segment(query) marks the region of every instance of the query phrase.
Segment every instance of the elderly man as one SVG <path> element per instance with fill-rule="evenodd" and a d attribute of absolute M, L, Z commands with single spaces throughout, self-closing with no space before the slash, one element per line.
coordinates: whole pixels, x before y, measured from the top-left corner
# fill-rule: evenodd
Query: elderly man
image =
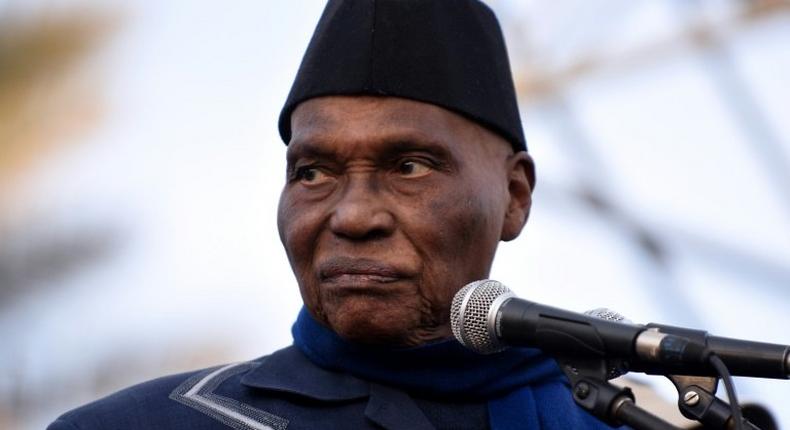
<path fill-rule="evenodd" d="M 288 146 L 286 182 L 279 205 L 278 228 L 305 305 L 293 328 L 294 345 L 257 360 L 162 378 L 135 386 L 61 416 L 49 429 L 221 429 L 369 429 L 544 429 L 607 428 L 574 404 L 566 381 L 552 360 L 533 349 L 514 349 L 487 356 L 477 355 L 450 338 L 449 311 L 453 295 L 465 284 L 488 276 L 498 242 L 518 237 L 528 217 L 534 180 L 532 160 L 527 153 L 504 43 L 495 15 L 478 0 L 330 0 L 317 27 L 280 118 L 280 133 Z"/>

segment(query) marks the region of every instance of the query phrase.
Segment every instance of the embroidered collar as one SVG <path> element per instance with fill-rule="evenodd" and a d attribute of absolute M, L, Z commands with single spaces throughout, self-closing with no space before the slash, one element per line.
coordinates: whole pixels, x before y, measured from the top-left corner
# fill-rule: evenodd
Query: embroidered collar
<path fill-rule="evenodd" d="M 324 402 L 340 402 L 368 398 L 368 402 L 364 413 L 370 419 L 385 429 L 391 430 L 405 428 L 416 430 L 436 430 L 407 394 L 375 383 L 370 383 L 348 374 L 335 372 L 323 369 L 312 363 L 297 347 L 291 346 L 258 360 L 259 364 L 247 372 L 241 379 L 241 384 L 248 387 L 276 392 L 293 394 Z"/>
<path fill-rule="evenodd" d="M 307 359 L 296 347 L 290 346 L 260 360 L 260 365 L 246 373 L 241 380 L 241 384 L 250 387 L 261 389 L 294 394 L 321 401 L 345 401 L 364 398 L 370 396 L 370 383 L 348 374 L 334 372 L 320 368 Z"/>

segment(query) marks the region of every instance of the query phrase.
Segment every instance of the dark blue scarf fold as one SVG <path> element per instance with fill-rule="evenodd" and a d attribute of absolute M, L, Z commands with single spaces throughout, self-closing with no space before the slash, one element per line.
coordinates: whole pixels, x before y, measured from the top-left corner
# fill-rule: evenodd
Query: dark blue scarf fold
<path fill-rule="evenodd" d="M 314 363 L 323 368 L 348 373 L 363 379 L 396 387 L 405 391 L 443 398 L 460 397 L 487 401 L 492 430 L 523 428 L 551 430 L 584 429 L 606 429 L 610 428 L 579 408 L 572 399 L 567 380 L 552 359 L 535 349 L 515 348 L 492 355 L 479 355 L 467 349 L 454 340 L 447 340 L 418 347 L 398 349 L 376 348 L 350 343 L 319 323 L 303 308 L 292 329 L 295 345 Z"/>

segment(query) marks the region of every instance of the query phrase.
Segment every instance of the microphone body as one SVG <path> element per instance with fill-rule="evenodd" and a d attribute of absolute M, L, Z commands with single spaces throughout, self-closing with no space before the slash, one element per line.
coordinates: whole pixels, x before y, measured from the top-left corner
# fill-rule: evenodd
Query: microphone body
<path fill-rule="evenodd" d="M 709 351 L 719 356 L 733 375 L 787 379 L 790 375 L 790 346 L 762 343 L 709 336 L 706 332 L 662 325 L 641 325 L 607 320 L 543 305 L 518 298 L 505 286 L 495 281 L 486 280 L 473 282 L 456 293 L 451 311 L 451 321 L 455 337 L 466 346 L 480 353 L 496 352 L 510 346 L 522 346 L 538 348 L 551 355 L 567 358 L 584 357 L 605 359 L 610 365 L 610 378 L 631 370 L 647 373 L 708 376 L 717 374 L 707 362 Z"/>
<path fill-rule="evenodd" d="M 626 372 L 636 364 L 646 363 L 645 369 L 661 371 L 661 364 L 681 365 L 692 363 L 704 368 L 707 357 L 705 347 L 679 336 L 660 332 L 641 325 L 609 321 L 512 297 L 503 302 L 494 312 L 494 334 L 500 342 L 513 346 L 531 346 L 560 357 L 585 357 L 606 359 L 609 363 L 609 377 L 616 377 Z"/>
<path fill-rule="evenodd" d="M 790 379 L 790 346 L 777 344 L 736 339 L 711 335 L 705 331 L 652 323 L 648 323 L 647 327 L 661 332 L 683 337 L 689 339 L 695 343 L 705 345 L 708 349 L 721 358 L 732 375 L 743 376 L 782 379 Z M 692 375 L 713 374 L 706 366 L 695 366 L 691 363 L 687 363 L 674 374 L 683 374 L 683 369 Z M 672 363 L 666 363 L 663 369 L 655 369 L 644 363 L 634 363 L 633 370 L 648 373 L 665 372 Z"/>

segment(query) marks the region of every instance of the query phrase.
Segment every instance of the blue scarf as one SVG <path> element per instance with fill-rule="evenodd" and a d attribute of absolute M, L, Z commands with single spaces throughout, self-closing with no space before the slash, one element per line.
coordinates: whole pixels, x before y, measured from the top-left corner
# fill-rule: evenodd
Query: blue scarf
<path fill-rule="evenodd" d="M 499 430 L 520 428 L 550 430 L 587 429 L 606 429 L 610 428 L 576 405 L 572 398 L 567 380 L 553 360 L 536 349 L 514 348 L 492 355 L 481 355 L 468 350 L 455 340 L 446 340 L 418 347 L 398 349 L 375 348 L 348 342 L 313 319 L 303 307 L 292 329 L 295 345 L 315 364 L 326 369 L 348 373 L 360 378 L 396 387 L 402 390 L 442 398 L 460 397 L 487 401 L 491 430 Z"/>

